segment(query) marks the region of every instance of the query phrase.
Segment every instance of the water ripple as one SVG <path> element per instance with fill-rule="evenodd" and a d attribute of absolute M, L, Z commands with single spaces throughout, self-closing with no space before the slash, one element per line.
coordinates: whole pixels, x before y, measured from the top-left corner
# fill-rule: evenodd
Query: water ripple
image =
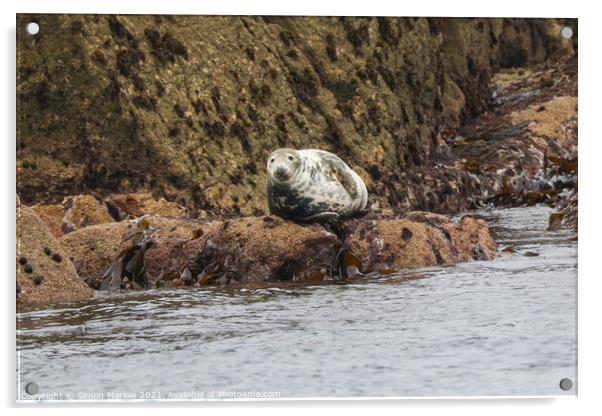
<path fill-rule="evenodd" d="M 248 289 L 200 290 L 157 290 L 114 294 L 100 293 L 90 302 L 24 312 L 17 316 L 20 381 L 35 381 L 43 392 L 163 391 L 279 391 L 283 397 L 324 396 L 480 395 L 527 395 L 562 394 L 557 383 L 563 377 L 576 378 L 576 313 L 577 243 L 570 241 L 570 231 L 545 232 L 549 208 L 538 206 L 529 208 L 479 211 L 490 223 L 502 246 L 514 245 L 516 253 L 503 253 L 493 262 L 469 262 L 450 267 L 428 267 L 384 276 L 371 274 L 366 280 L 343 284 Z M 524 251 L 537 251 L 539 257 L 524 257 Z"/>

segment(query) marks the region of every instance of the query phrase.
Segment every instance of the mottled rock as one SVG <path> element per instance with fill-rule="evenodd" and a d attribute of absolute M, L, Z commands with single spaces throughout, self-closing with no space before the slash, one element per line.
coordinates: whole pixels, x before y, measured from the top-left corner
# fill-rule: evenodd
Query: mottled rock
<path fill-rule="evenodd" d="M 94 288 L 106 289 L 221 285 L 242 285 L 272 282 L 315 282 L 339 279 L 373 271 L 388 273 L 405 268 L 456 263 L 462 261 L 493 259 L 496 255 L 496 246 L 484 221 L 467 215 L 456 224 L 445 216 L 423 212 L 413 212 L 402 218 L 356 219 L 334 226 L 336 233 L 318 224 L 302 225 L 271 216 L 237 218 L 228 220 L 206 221 L 148 216 L 135 220 L 86 227 L 63 236 L 60 241 L 65 252 L 72 258 L 79 274 Z"/>
<path fill-rule="evenodd" d="M 51 231 L 56 237 L 87 226 L 92 225 L 107 223 L 114 221 L 109 213 L 105 204 L 92 195 L 76 195 L 78 196 L 66 197 L 61 204 L 36 204 L 33 208 Z"/>
<path fill-rule="evenodd" d="M 72 261 L 80 277 L 85 281 L 93 288 L 98 288 L 100 283 L 99 281 L 101 277 L 120 251 L 127 247 L 127 243 L 122 242 L 122 238 L 133 226 L 127 222 L 115 222 L 90 226 L 67 234 L 61 237 L 59 241 L 64 251 Z"/>
<path fill-rule="evenodd" d="M 155 215 L 165 217 L 184 217 L 187 213 L 187 209 L 177 203 L 168 201 L 164 198 L 155 198 L 149 193 L 131 193 L 129 194 L 120 194 L 112 195 L 108 198 L 108 202 L 117 208 L 116 213 L 119 219 L 126 218 L 136 218 L 146 214 Z"/>
<path fill-rule="evenodd" d="M 162 272 L 172 268 L 172 263 L 178 260 L 179 250 L 184 242 L 195 237 L 206 224 L 186 219 L 173 219 L 154 216 L 149 216 L 141 219 L 103 224 L 87 227 L 65 235 L 60 238 L 60 243 L 65 251 L 71 258 L 80 276 L 93 288 L 99 288 L 104 274 L 114 261 L 123 253 L 136 248 L 136 243 L 141 237 L 145 237 L 145 241 L 152 242 L 146 253 L 144 259 L 146 279 L 152 284 L 161 277 Z"/>
<path fill-rule="evenodd" d="M 514 123 L 529 121 L 529 130 L 535 135 L 552 139 L 566 152 L 576 153 L 576 141 L 573 134 L 567 133 L 571 128 L 576 127 L 578 108 L 578 101 L 577 96 L 556 96 L 548 101 L 536 103 L 523 110 L 517 111 L 511 114 L 511 118 Z"/>
<path fill-rule="evenodd" d="M 459 130 L 463 123 L 493 107 L 489 82 L 496 69 L 532 64 L 573 54 L 575 43 L 558 36 L 559 24 L 570 24 L 576 32 L 576 20 L 534 19 L 476 19 L 371 17 L 192 16 L 20 15 L 16 18 L 18 28 L 35 19 L 45 31 L 35 38 L 17 30 L 18 162 L 17 188 L 26 203 L 54 203 L 83 188 L 105 195 L 148 191 L 192 208 L 245 216 L 267 212 L 264 160 L 277 147 L 317 147 L 338 154 L 365 180 L 373 197 L 382 208 L 407 209 L 432 198 L 417 195 L 417 200 L 410 199 L 401 173 L 415 166 L 430 169 L 434 157 L 440 153 L 434 137 Z"/>
<path fill-rule="evenodd" d="M 103 202 L 91 195 L 80 195 L 72 197 L 68 197 L 63 203 L 65 210 L 61 225 L 63 232 L 66 233 L 88 226 L 112 222 L 113 220 Z"/>
<path fill-rule="evenodd" d="M 206 222 L 148 217 L 143 227 L 133 222 L 124 222 L 88 227 L 61 237 L 61 244 L 72 257 L 80 275 L 94 288 L 100 288 L 105 273 L 114 262 L 120 261 L 126 264 L 135 252 L 143 250 L 142 262 L 144 275 L 139 281 L 146 281 L 148 287 L 165 286 L 248 283 L 267 281 L 316 280 L 332 277 L 337 251 L 337 237 L 317 224 L 304 226 L 272 217 L 252 217 L 223 221 Z M 117 270 L 121 277 L 126 277 L 121 265 Z"/>
<path fill-rule="evenodd" d="M 345 224 L 347 236 L 343 244 L 344 249 L 359 262 L 358 269 L 362 273 L 373 272 L 388 273 L 406 268 L 448 264 L 473 260 L 490 260 L 496 257 L 496 245 L 485 222 L 481 219 L 464 216 L 457 225 L 446 216 L 422 212 L 412 212 L 403 218 L 371 219 L 362 219 L 350 221 Z"/>
<path fill-rule="evenodd" d="M 61 226 L 63 218 L 64 213 L 64 209 L 63 205 L 59 204 L 37 204 L 32 207 L 33 209 L 55 237 L 59 237 L 64 234 Z"/>
<path fill-rule="evenodd" d="M 28 207 L 17 203 L 17 251 L 16 274 L 18 297 L 21 306 L 27 307 L 47 305 L 65 302 L 71 302 L 83 300 L 92 296 L 93 292 L 78 276 L 73 264 L 66 258 L 64 250 L 34 210 Z M 60 262 L 53 259 L 45 253 L 45 249 L 51 250 L 52 255 L 61 257 Z"/>
<path fill-rule="evenodd" d="M 213 277 L 222 279 L 224 283 L 253 283 L 265 281 L 299 281 L 332 279 L 336 269 L 335 261 L 338 248 L 337 236 L 320 225 L 301 225 L 272 216 L 242 218 L 225 221 L 219 229 L 207 237 L 204 250 L 199 253 L 199 257 L 204 259 L 205 267 L 212 264 L 216 266 L 212 273 Z"/>
<path fill-rule="evenodd" d="M 222 221 L 206 221 L 157 218 L 151 220 L 151 226 L 157 230 L 147 233 L 152 245 L 148 250 L 144 258 L 144 264 L 150 286 L 160 286 L 173 277 L 175 271 L 179 277 L 187 269 L 196 274 L 201 273 L 198 256 L 201 251 L 205 248 L 207 239 L 213 233 L 222 226 Z M 183 283 L 192 284 L 193 280 Z"/>
<path fill-rule="evenodd" d="M 458 212 L 489 204 L 518 206 L 545 203 L 555 208 L 576 188 L 577 178 L 577 67 L 576 57 L 570 57 L 551 63 L 525 68 L 507 69 L 495 75 L 492 81 L 495 111 L 483 113 L 457 131 L 442 132 L 441 138 L 445 146 L 439 141 L 442 150 L 435 166 L 410 168 L 404 172 L 401 181 L 407 209 L 419 209 L 442 213 Z"/>
<path fill-rule="evenodd" d="M 456 262 L 475 260 L 493 260 L 497 255 L 497 245 L 491 234 L 488 226 L 484 220 L 470 215 L 464 215 L 457 224 L 447 221 L 440 226 L 447 237 L 448 233 L 451 245 L 457 253 Z"/>

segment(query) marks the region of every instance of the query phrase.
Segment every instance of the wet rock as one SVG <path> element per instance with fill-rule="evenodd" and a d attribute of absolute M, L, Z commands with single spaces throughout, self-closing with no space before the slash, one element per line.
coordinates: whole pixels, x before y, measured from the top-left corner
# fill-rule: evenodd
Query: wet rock
<path fill-rule="evenodd" d="M 150 224 L 158 230 L 147 233 L 152 243 L 143 259 L 150 286 L 161 286 L 163 282 L 176 272 L 178 276 L 184 278 L 183 284 L 193 284 L 193 280 L 187 279 L 187 269 L 198 274 L 200 265 L 197 264 L 198 254 L 205 246 L 208 236 L 223 225 L 220 221 L 176 220 L 158 218 Z"/>
<path fill-rule="evenodd" d="M 495 111 L 484 113 L 462 127 L 459 132 L 443 132 L 442 137 L 450 148 L 447 157 L 440 159 L 434 167 L 425 168 L 419 167 L 406 170 L 401 182 L 406 184 L 405 202 L 408 209 L 420 209 L 443 213 L 456 212 L 492 204 L 516 206 L 544 203 L 552 207 L 560 206 L 577 184 L 577 86 L 575 57 L 569 57 L 550 64 L 504 70 L 493 77 L 492 85 L 498 106 Z M 542 77 L 554 77 L 554 83 L 543 86 L 540 81 Z"/>
<path fill-rule="evenodd" d="M 128 246 L 122 242 L 122 236 L 128 232 L 131 228 L 129 222 L 116 222 L 91 226 L 66 234 L 59 239 L 62 248 L 66 254 L 72 261 L 80 277 L 90 286 L 94 288 L 98 288 L 103 274 L 113 261 L 119 252 Z"/>
<path fill-rule="evenodd" d="M 18 203 L 17 208 L 17 266 L 16 271 L 18 292 L 21 307 L 26 307 L 84 300 L 92 296 L 92 292 L 78 276 L 73 264 L 67 259 L 63 259 L 60 263 L 54 261 L 44 253 L 44 248 L 48 247 L 55 253 L 64 253 L 62 247 L 48 229 L 45 224 L 33 209 Z M 21 264 L 22 258 L 26 260 L 25 264 Z M 32 272 L 36 272 L 32 278 Z"/>
<path fill-rule="evenodd" d="M 345 225 L 347 235 L 343 244 L 344 249 L 359 261 L 359 271 L 363 273 L 372 272 L 388 273 L 405 268 L 457 263 L 461 261 L 480 260 L 489 260 L 496 257 L 496 245 L 484 220 L 465 215 L 457 224 L 447 217 L 431 213 L 413 212 L 402 218 L 394 218 L 378 220 L 364 219 L 349 221 Z"/>
<path fill-rule="evenodd" d="M 158 216 L 144 216 L 138 219 L 86 227 L 63 236 L 60 240 L 63 249 L 72 259 L 78 272 L 92 288 L 111 290 L 159 287 L 244 285 L 271 282 L 315 282 L 339 279 L 373 271 L 384 273 L 396 271 L 403 268 L 455 263 L 461 261 L 493 259 L 496 254 L 496 246 L 484 221 L 470 216 L 465 216 L 456 224 L 445 216 L 423 212 L 413 212 L 402 218 L 382 218 L 349 220 L 330 229 L 318 224 L 301 225 L 272 216 L 252 217 L 211 221 L 163 218 Z"/>
<path fill-rule="evenodd" d="M 91 225 L 107 223 L 113 221 L 104 203 L 100 202 L 97 198 L 91 195 L 79 195 L 71 197 L 66 197 L 61 204 L 37 204 L 33 208 L 55 236 L 57 237 L 75 230 Z"/>
<path fill-rule="evenodd" d="M 462 217 L 457 225 L 451 222 L 447 222 L 442 225 L 442 229 L 447 231 L 450 237 L 452 247 L 454 247 L 458 254 L 457 261 L 484 260 L 493 260 L 497 255 L 497 245 L 490 232 L 485 220 L 470 215 L 466 215 Z"/>
<path fill-rule="evenodd" d="M 570 195 L 559 203 L 556 211 L 550 214 L 548 224 L 548 230 L 557 230 L 566 227 L 578 230 L 578 194 L 576 188 Z"/>
<path fill-rule="evenodd" d="M 252 217 L 221 221 L 205 222 L 149 216 L 142 220 L 100 225 L 85 228 L 63 236 L 60 243 L 71 257 L 80 274 L 91 287 L 107 289 L 192 285 L 251 283 L 266 281 L 303 281 L 310 278 L 317 280 L 331 278 L 334 270 L 338 244 L 336 235 L 317 225 L 304 226 L 273 217 Z M 128 263 L 137 263 L 132 265 L 128 272 Z"/>
<path fill-rule="evenodd" d="M 92 287 L 96 289 L 100 288 L 103 278 L 115 262 L 122 258 L 124 269 L 129 260 L 139 251 L 143 249 L 144 270 L 140 269 L 146 275 L 140 279 L 148 281 L 148 285 L 154 285 L 164 271 L 173 268 L 172 263 L 177 263 L 183 243 L 189 240 L 196 241 L 195 236 L 199 234 L 199 229 L 206 228 L 211 226 L 197 221 L 185 219 L 172 219 L 153 216 L 146 216 L 140 219 L 96 225 L 84 228 L 62 236 L 60 242 L 64 250 L 71 258 L 80 276 Z"/>
<path fill-rule="evenodd" d="M 301 225 L 275 217 L 268 216 L 264 217 L 249 217 L 225 221 L 222 226 L 206 237 L 204 248 L 197 254 L 205 273 L 200 278 L 201 282 L 208 283 L 212 279 L 220 279 L 225 283 L 253 283 L 265 281 L 297 281 L 333 279 L 336 271 L 335 261 L 338 247 L 337 236 L 320 225 Z"/>

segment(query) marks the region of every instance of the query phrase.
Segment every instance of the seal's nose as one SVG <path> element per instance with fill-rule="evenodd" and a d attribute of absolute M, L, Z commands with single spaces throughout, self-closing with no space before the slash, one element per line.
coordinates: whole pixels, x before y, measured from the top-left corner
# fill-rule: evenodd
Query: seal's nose
<path fill-rule="evenodd" d="M 287 179 L 287 172 L 285 168 L 283 167 L 278 167 L 275 172 L 275 176 L 280 180 L 284 180 Z"/>

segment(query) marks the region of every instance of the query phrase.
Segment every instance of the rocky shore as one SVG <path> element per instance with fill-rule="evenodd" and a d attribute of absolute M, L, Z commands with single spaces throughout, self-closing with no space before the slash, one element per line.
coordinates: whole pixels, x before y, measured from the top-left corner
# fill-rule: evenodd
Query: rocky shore
<path fill-rule="evenodd" d="M 20 245 L 17 250 L 27 263 L 17 265 L 18 298 L 24 306 L 82 299 L 91 296 L 92 292 L 88 287 L 105 290 L 140 289 L 157 287 L 247 285 L 278 282 L 317 282 L 359 278 L 369 272 L 391 273 L 403 268 L 455 263 L 461 261 L 494 259 L 496 255 L 496 245 L 484 220 L 466 215 L 457 223 L 442 215 L 416 211 L 399 217 L 369 216 L 331 225 L 301 225 L 272 216 L 243 217 L 230 219 L 199 219 L 164 217 L 151 212 L 134 219 L 138 205 L 129 205 L 123 221 L 106 221 L 110 205 L 86 196 L 78 196 L 65 202 L 66 207 L 59 224 L 56 217 L 46 216 L 43 221 L 33 209 L 20 205 L 18 209 Z M 74 209 L 85 202 L 87 210 L 81 212 L 96 214 L 82 217 L 75 215 Z M 155 210 L 174 209 L 168 201 L 155 201 Z M 145 200 L 145 195 L 130 195 L 126 198 L 133 201 Z M 64 224 L 82 225 L 73 231 Z M 62 288 L 61 297 L 54 293 L 55 288 Z M 38 206 L 37 211 L 47 212 Z M 57 264 L 54 256 L 61 258 Z M 26 267 L 34 270 L 28 273 Z"/>
<path fill-rule="evenodd" d="M 544 203 L 558 211 L 550 217 L 550 226 L 556 226 L 558 222 L 577 229 L 578 162 L 577 95 L 577 68 L 576 55 L 555 62 L 521 68 L 506 69 L 494 75 L 491 82 L 494 107 L 455 131 L 438 136 L 433 165 L 413 167 L 403 174 L 413 208 L 445 213 L 463 211 L 493 204 L 497 206 L 515 206 Z"/>
<path fill-rule="evenodd" d="M 405 268 L 496 258 L 497 246 L 484 220 L 468 215 L 453 223 L 448 215 L 488 206 L 517 206 L 542 203 L 554 208 L 548 228 L 569 227 L 578 229 L 577 143 L 577 42 L 559 38 L 560 25 L 576 23 L 550 19 L 267 18 L 227 17 L 206 18 L 200 28 L 191 17 L 105 16 L 22 16 L 18 19 L 39 18 L 42 27 L 59 29 L 59 37 L 19 38 L 18 70 L 17 217 L 17 300 L 23 307 L 86 299 L 96 290 L 139 289 L 156 287 L 246 285 L 357 279 L 370 272 L 389 273 Z M 281 146 L 322 148 L 338 154 L 360 175 L 368 187 L 370 211 L 366 216 L 330 225 L 299 225 L 267 214 L 264 162 L 271 150 Z M 61 62 L 41 61 L 39 56 L 62 56 Z"/>

